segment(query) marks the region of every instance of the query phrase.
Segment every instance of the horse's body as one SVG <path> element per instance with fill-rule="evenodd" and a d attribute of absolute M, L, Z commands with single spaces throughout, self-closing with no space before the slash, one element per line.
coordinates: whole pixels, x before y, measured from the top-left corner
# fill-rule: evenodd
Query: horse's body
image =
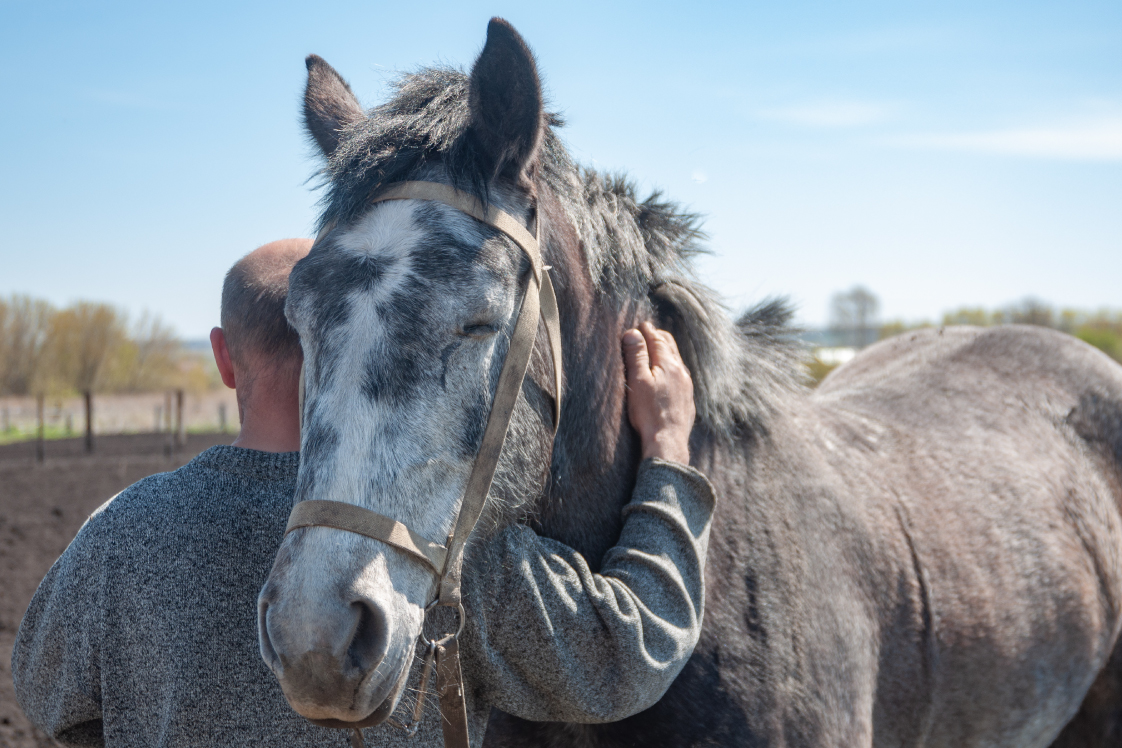
<path fill-rule="evenodd" d="M 1046 746 L 1075 714 L 1097 675 L 1102 675 L 1080 717 L 1057 745 L 1116 745 L 1121 736 L 1118 663 L 1104 670 L 1118 637 L 1122 577 L 1119 466 L 1122 460 L 1122 369 L 1075 339 L 1032 327 L 988 329 L 954 328 L 905 335 L 879 345 L 835 373 L 813 394 L 797 393 L 779 405 L 764 430 L 730 448 L 715 446 L 701 450 L 694 460 L 715 484 L 722 502 L 712 532 L 705 631 L 694 656 L 660 704 L 621 723 L 579 728 L 523 723 L 504 717 L 493 724 L 494 745 Z"/>
<path fill-rule="evenodd" d="M 565 377 L 562 421 L 550 452 L 552 371 L 541 331 L 492 491 L 488 527 L 521 520 L 583 552 L 593 565 L 616 540 L 639 460 L 637 439 L 627 423 L 619 335 L 642 319 L 654 319 L 674 332 L 695 380 L 699 420 L 690 445 L 694 464 L 709 476 L 719 496 L 708 561 L 705 629 L 695 654 L 668 693 L 652 709 L 619 723 L 589 726 L 527 723 L 495 713 L 487 738 L 491 745 L 1045 746 L 1092 693 L 1065 738 L 1117 730 L 1116 668 L 1107 665 L 1122 622 L 1122 368 L 1073 338 L 1026 328 L 930 330 L 883 342 L 831 376 L 814 393 L 801 387 L 782 305 L 766 305 L 734 326 L 707 290 L 689 280 L 686 266 L 698 236 L 693 218 L 653 199 L 639 203 L 626 183 L 576 169 L 544 116 L 532 59 L 510 27 L 494 24 L 471 77 L 440 69 L 407 76 L 393 102 L 366 117 L 334 70 L 313 61 L 306 102 L 309 129 L 329 158 L 330 191 L 323 222 L 337 225 L 293 272 L 289 316 L 300 331 L 310 376 L 298 497 L 349 500 L 402 520 L 430 538 L 446 535 L 480 433 L 525 266 L 516 247 L 449 210 L 415 201 L 371 208 L 365 201 L 386 183 L 418 178 L 459 184 L 528 222 L 537 216 L 561 311 Z M 294 706 L 308 717 L 352 721 L 396 705 L 433 579 L 383 545 L 324 527 L 289 535 L 262 596 L 262 647 Z"/>

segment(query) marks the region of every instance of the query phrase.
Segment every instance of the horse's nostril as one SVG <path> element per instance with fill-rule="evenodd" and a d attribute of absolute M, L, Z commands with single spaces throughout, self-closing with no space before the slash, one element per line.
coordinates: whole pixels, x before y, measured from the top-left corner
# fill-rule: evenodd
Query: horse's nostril
<path fill-rule="evenodd" d="M 260 599 L 258 606 L 259 610 L 258 621 L 259 644 L 261 656 L 265 662 L 273 671 L 279 675 L 281 663 L 270 638 L 268 628 L 268 604 L 264 599 Z"/>
<path fill-rule="evenodd" d="M 354 601 L 351 605 L 359 617 L 355 632 L 347 652 L 349 664 L 362 673 L 368 673 L 378 666 L 385 657 L 388 649 L 389 636 L 385 614 L 379 606 L 366 601 Z"/>

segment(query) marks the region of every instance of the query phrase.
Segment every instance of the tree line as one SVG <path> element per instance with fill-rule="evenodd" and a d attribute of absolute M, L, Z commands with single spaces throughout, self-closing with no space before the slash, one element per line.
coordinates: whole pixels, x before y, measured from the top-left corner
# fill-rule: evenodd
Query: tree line
<path fill-rule="evenodd" d="M 1101 350 L 1116 360 L 1122 363 L 1122 311 L 1110 310 L 1089 311 L 1068 308 L 1058 309 L 1038 299 L 1028 298 L 993 310 L 980 307 L 963 307 L 944 313 L 939 326 L 959 325 L 990 326 L 1009 324 L 1026 324 L 1052 328 L 1072 335 Z M 883 323 L 879 320 L 879 298 L 865 287 L 856 286 L 849 290 L 834 294 L 831 300 L 829 328 L 838 344 L 860 349 L 874 342 L 914 329 L 937 326 L 933 321 L 909 323 L 900 320 Z"/>
<path fill-rule="evenodd" d="M 26 395 L 107 392 L 140 392 L 173 389 L 201 390 L 212 386 L 212 377 L 200 357 L 190 355 L 172 329 L 152 315 L 144 314 L 132 324 L 127 314 L 108 304 L 80 300 L 61 309 L 42 299 L 16 294 L 0 300 L 0 395 Z"/>
<path fill-rule="evenodd" d="M 831 299 L 829 333 L 827 340 L 819 343 L 820 347 L 861 349 L 873 343 L 911 330 L 928 327 L 957 325 L 992 326 L 1007 324 L 1026 324 L 1047 327 L 1070 334 L 1099 349 L 1122 364 L 1122 311 L 1112 310 L 1091 311 L 1066 308 L 1058 309 L 1038 299 L 1030 298 L 994 309 L 979 307 L 963 307 L 944 313 L 940 322 L 925 321 L 917 322 L 894 321 L 882 322 L 879 317 L 880 302 L 876 295 L 863 286 L 855 286 L 847 291 L 835 293 Z M 811 380 L 818 383 L 838 364 L 838 360 L 821 357 L 817 354 L 807 364 Z"/>
<path fill-rule="evenodd" d="M 964 307 L 945 313 L 941 322 L 942 326 L 959 325 L 992 326 L 1007 324 L 1027 324 L 1051 328 L 1070 334 L 1099 349 L 1115 360 L 1122 363 L 1122 311 L 1103 310 L 1091 311 L 1067 308 L 1057 309 L 1044 302 L 1030 298 L 1015 304 L 992 310 L 979 307 Z M 892 322 L 881 326 L 879 337 L 884 338 L 921 326 L 934 326 L 929 323 L 910 325 L 900 322 Z"/>

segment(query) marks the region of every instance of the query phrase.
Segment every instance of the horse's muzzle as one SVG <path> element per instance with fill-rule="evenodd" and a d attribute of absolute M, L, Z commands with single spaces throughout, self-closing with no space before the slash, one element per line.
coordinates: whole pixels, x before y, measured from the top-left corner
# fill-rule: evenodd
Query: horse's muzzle
<path fill-rule="evenodd" d="M 325 599 L 294 601 L 277 598 L 267 584 L 259 600 L 259 637 L 262 657 L 276 676 L 289 703 L 299 714 L 321 725 L 337 727 L 377 724 L 389 716 L 402 690 L 408 673 L 409 657 L 395 657 L 389 652 L 393 632 L 389 617 L 377 602 L 367 599 Z"/>

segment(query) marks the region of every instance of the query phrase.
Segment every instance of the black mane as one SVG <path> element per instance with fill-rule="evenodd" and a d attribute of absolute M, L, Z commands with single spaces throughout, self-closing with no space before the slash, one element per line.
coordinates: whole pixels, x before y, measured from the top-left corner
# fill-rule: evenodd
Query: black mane
<path fill-rule="evenodd" d="M 762 428 L 769 405 L 800 384 L 797 364 L 801 351 L 790 326 L 791 309 L 784 300 L 770 300 L 747 312 L 736 325 L 716 294 L 694 278 L 691 258 L 704 251 L 700 217 L 655 193 L 640 200 L 634 184 L 622 175 L 607 175 L 575 165 L 554 130 L 563 124 L 557 115 L 547 115 L 538 170 L 540 183 L 555 195 L 578 234 L 595 287 L 615 309 L 648 299 L 661 324 L 673 331 L 694 377 L 699 419 L 714 436 L 733 437 L 746 428 Z M 488 184 L 469 133 L 468 75 L 450 67 L 433 67 L 404 75 L 396 81 L 394 97 L 342 131 L 338 149 L 329 157 L 324 173 L 328 184 L 321 224 L 352 219 L 364 210 L 368 196 L 386 184 L 409 179 L 428 164 L 443 164 L 455 185 L 488 202 Z"/>

